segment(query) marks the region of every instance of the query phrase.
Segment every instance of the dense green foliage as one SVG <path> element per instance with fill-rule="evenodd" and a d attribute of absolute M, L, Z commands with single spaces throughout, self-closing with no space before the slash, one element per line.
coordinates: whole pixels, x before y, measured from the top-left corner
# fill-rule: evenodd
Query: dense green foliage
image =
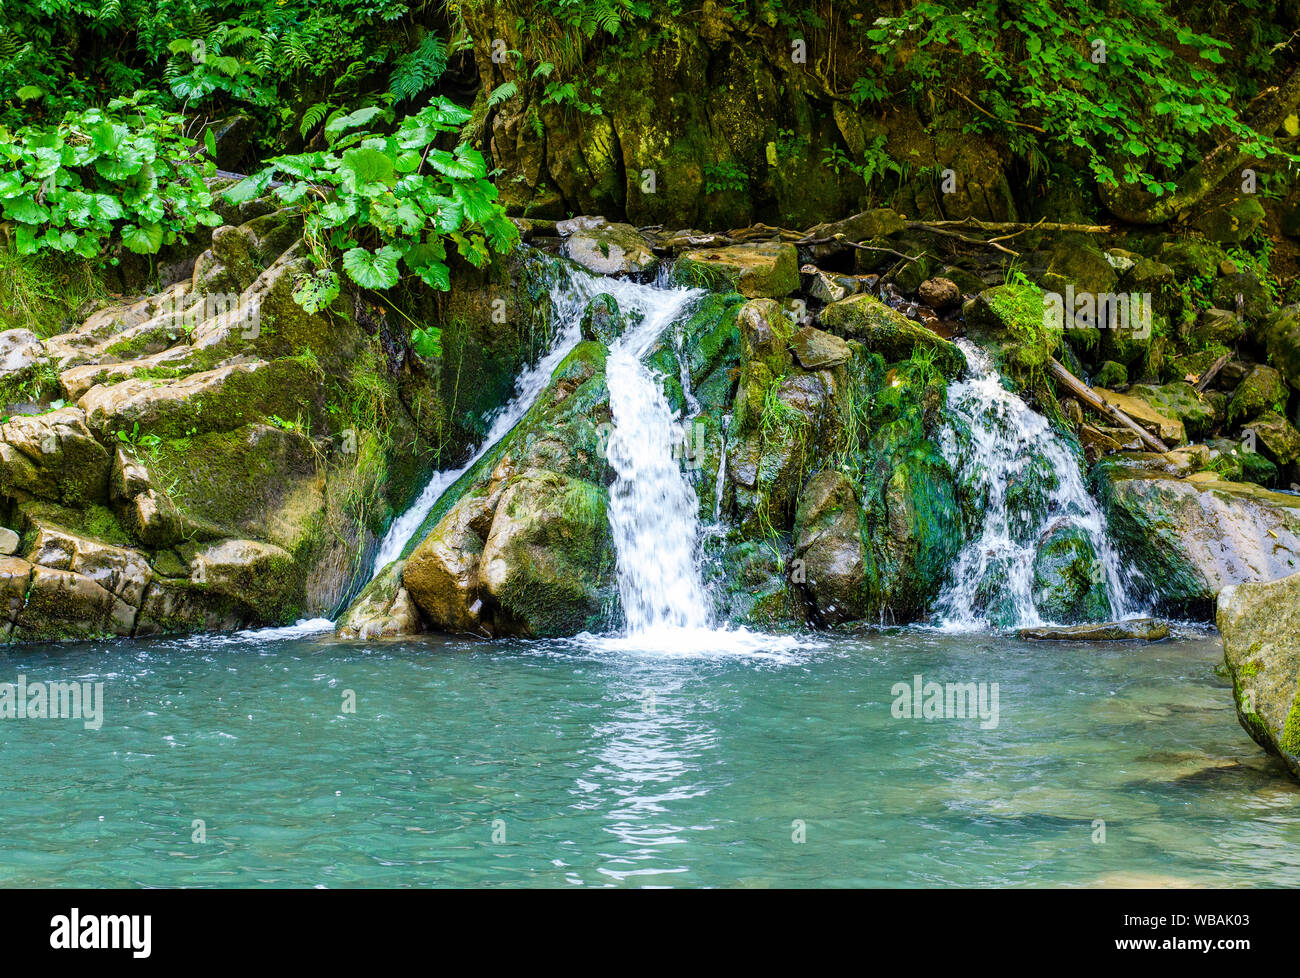
<path fill-rule="evenodd" d="M 55 126 L 26 126 L 11 134 L 0 126 L 0 214 L 14 224 L 14 242 L 19 255 L 40 251 L 73 252 L 88 258 L 98 257 L 111 233 L 118 232 L 123 246 L 136 253 L 151 254 L 201 225 L 214 226 L 222 221 L 211 208 L 211 197 L 204 182 L 204 166 L 192 141 L 184 136 L 184 118 L 136 98 L 111 100 L 107 108 L 70 112 Z"/>
<path fill-rule="evenodd" d="M 284 205 L 302 205 L 306 217 L 305 238 L 322 271 L 299 288 L 298 298 L 309 312 L 328 304 L 338 294 L 339 282 L 331 262 L 332 250 L 342 251 L 342 264 L 350 279 L 363 288 L 386 289 L 396 285 L 403 265 L 433 288 L 446 291 L 450 284 L 444 235 L 455 244 L 461 256 L 478 266 L 486 264 L 492 250 L 505 254 L 517 243 L 518 232 L 496 204 L 497 191 L 488 180 L 483 154 L 462 142 L 453 152 L 434 147 L 434 139 L 468 121 L 469 113 L 444 99 L 436 99 L 415 115 L 405 118 L 391 136 L 357 129 L 372 120 L 380 110 L 364 107 L 325 126 L 332 145 L 325 151 L 273 158 L 264 169 L 233 187 L 225 195 L 236 204 L 265 194 L 277 174 L 289 178 L 273 191 Z"/>
<path fill-rule="evenodd" d="M 902 80 L 915 98 L 928 90 L 949 88 L 980 110 L 971 128 L 997 130 L 1007 137 L 1012 147 L 1031 158 L 1041 158 L 1042 146 L 1053 143 L 1082 150 L 1095 177 L 1103 183 L 1138 183 L 1155 194 L 1174 189 L 1172 177 L 1196 160 L 1206 143 L 1236 136 L 1250 155 L 1264 157 L 1279 150 L 1274 141 L 1251 130 L 1235 106 L 1244 93 L 1235 89 L 1233 73 L 1223 70 L 1233 45 L 1188 26 L 1185 13 L 1161 0 L 1121 0 L 1103 5 L 1087 0 L 1055 0 L 1051 5 L 1032 0 L 968 3 L 957 0 L 920 0 L 898 16 L 880 17 L 865 35 L 883 61 L 876 86 L 863 85 L 876 98 L 884 98 L 890 84 Z M 1274 37 L 1257 37 L 1241 67 L 1268 71 L 1275 65 Z M 977 86 L 965 94 L 952 85 L 955 59 Z M 1243 9 L 1259 8 L 1258 0 L 1246 0 Z"/>

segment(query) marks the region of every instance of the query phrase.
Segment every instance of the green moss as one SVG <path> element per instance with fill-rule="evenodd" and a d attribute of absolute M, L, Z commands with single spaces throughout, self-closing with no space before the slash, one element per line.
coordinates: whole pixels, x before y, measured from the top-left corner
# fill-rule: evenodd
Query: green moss
<path fill-rule="evenodd" d="M 72 508 L 41 500 L 31 500 L 19 504 L 19 510 L 28 520 L 29 534 L 36 523 L 50 523 L 64 528 L 78 535 L 86 536 L 104 543 L 116 546 L 132 546 L 134 541 L 110 509 L 100 504 L 89 504 L 82 507 Z M 29 538 L 24 540 L 24 544 L 31 543 Z"/>
<path fill-rule="evenodd" d="M 29 328 L 43 338 L 48 338 L 64 330 L 86 306 L 106 296 L 108 291 L 101 276 L 91 262 L 54 255 L 19 256 L 5 238 L 0 238 L 0 329 Z"/>
<path fill-rule="evenodd" d="M 1284 724 L 1282 735 L 1278 741 L 1279 748 L 1287 754 L 1294 756 L 1300 756 L 1300 692 L 1298 692 L 1291 706 Z"/>

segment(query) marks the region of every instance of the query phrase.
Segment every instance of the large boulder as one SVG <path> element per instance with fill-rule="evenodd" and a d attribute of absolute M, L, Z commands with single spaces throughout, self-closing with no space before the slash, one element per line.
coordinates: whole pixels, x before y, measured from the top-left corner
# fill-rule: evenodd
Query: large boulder
<path fill-rule="evenodd" d="M 1288 306 L 1270 317 L 1263 327 L 1262 334 L 1271 364 L 1279 370 L 1292 389 L 1300 391 L 1300 304 Z"/>
<path fill-rule="evenodd" d="M 1278 467 L 1285 467 L 1300 459 L 1300 432 L 1285 418 L 1273 410 L 1261 414 L 1250 422 L 1246 430 L 1254 434 L 1257 449 Z"/>
<path fill-rule="evenodd" d="M 1105 621 L 1110 613 L 1110 604 L 1104 576 L 1099 573 L 1099 558 L 1087 534 L 1077 526 L 1066 521 L 1048 530 L 1038 547 L 1033 568 L 1033 581 L 1035 605 L 1041 617 L 1047 621 L 1065 624 Z"/>
<path fill-rule="evenodd" d="M 1289 391 L 1281 373 L 1274 368 L 1262 365 L 1252 366 L 1239 383 L 1227 406 L 1227 421 L 1251 420 L 1268 410 L 1285 412 Z"/>
<path fill-rule="evenodd" d="M 653 270 L 659 261 L 646 241 L 631 225 L 618 223 L 604 223 L 597 220 L 567 226 L 572 229 L 564 241 L 563 250 L 566 256 L 594 273 L 605 275 L 644 273 Z M 562 231 L 567 222 L 560 222 Z"/>
<path fill-rule="evenodd" d="M 19 491 L 77 506 L 95 502 L 106 498 L 111 461 L 109 453 L 94 437 L 85 422 L 85 412 L 73 407 L 65 407 L 44 414 L 12 417 L 0 427 L 0 492 L 10 495 Z"/>
<path fill-rule="evenodd" d="M 1226 666 L 1232 679 L 1237 716 L 1243 728 L 1267 751 L 1282 758 L 1292 775 L 1300 779 L 1300 573 L 1275 580 L 1226 586 L 1219 594 L 1215 621 L 1223 639 Z"/>
<path fill-rule="evenodd" d="M 799 269 L 797 253 L 793 244 L 759 243 L 685 251 L 678 259 L 673 274 L 687 283 L 716 287 L 727 285 L 748 298 L 779 298 L 794 292 L 799 286 Z"/>
<path fill-rule="evenodd" d="M 1300 571 L 1300 496 L 1271 492 L 1253 484 L 1225 481 L 1212 472 L 1199 472 L 1182 479 L 1147 469 L 1128 468 L 1115 459 L 1101 461 L 1096 473 L 1114 539 L 1142 575 L 1147 590 L 1163 604 L 1178 609 L 1203 612 L 1221 589 L 1232 584 L 1271 580 Z"/>
<path fill-rule="evenodd" d="M 958 348 L 923 325 L 912 320 L 873 296 L 862 293 L 827 305 L 819 316 L 824 328 L 835 334 L 859 340 L 867 350 L 879 353 L 888 363 L 909 359 L 918 350 L 934 356 L 937 366 L 946 376 L 954 377 L 964 369 L 965 360 Z"/>
<path fill-rule="evenodd" d="M 402 584 L 403 561 L 397 560 L 382 570 L 362 591 L 336 623 L 336 633 L 340 638 L 370 640 L 385 638 L 399 638 L 421 633 L 422 623 L 417 607 Z"/>
<path fill-rule="evenodd" d="M 477 567 L 482 594 L 492 603 L 498 633 L 537 637 L 569 635 L 607 625 L 613 599 L 614 553 L 607 513 L 607 490 L 586 481 L 532 468 L 510 481 L 503 490 Z"/>
<path fill-rule="evenodd" d="M 1135 394 L 1121 393 L 1099 387 L 1093 390 L 1107 402 L 1118 408 L 1134 421 L 1172 447 L 1180 445 L 1187 441 L 1187 429 L 1182 419 L 1163 413 L 1154 406 L 1148 398 Z"/>
<path fill-rule="evenodd" d="M 454 632 L 480 631 L 483 623 L 483 603 L 479 596 L 478 570 L 485 539 L 490 530 L 497 497 L 473 493 L 458 500 L 433 530 L 416 548 L 408 559 L 402 572 L 402 583 L 434 628 Z"/>
<path fill-rule="evenodd" d="M 842 472 L 823 471 L 808 481 L 801 494 L 794 524 L 796 556 L 801 563 L 802 584 L 822 624 L 830 625 L 864 617 L 870 606 L 869 588 L 874 582 L 874 567 L 867 567 L 872 555 L 863 545 L 860 511 L 853 485 Z"/>
<path fill-rule="evenodd" d="M 1147 384 L 1134 384 L 1124 396 L 1130 403 L 1136 399 L 1141 399 L 1158 415 L 1182 422 L 1185 437 L 1195 440 L 1204 437 L 1213 431 L 1218 420 L 1215 409 L 1209 398 L 1201 394 L 1188 382 L 1180 380 L 1159 386 Z M 1181 439 L 1174 432 L 1174 443 L 1178 443 Z M 1167 426 L 1162 426 L 1163 430 L 1169 430 Z M 1113 399 L 1115 395 L 1107 395 Z"/>
<path fill-rule="evenodd" d="M 1000 366 L 1023 383 L 1042 372 L 1061 348 L 1063 332 L 1074 324 L 1074 310 L 1064 310 L 1064 300 L 1058 296 L 1055 306 L 1048 295 L 1032 284 L 1017 282 L 983 290 L 963 305 L 963 314 L 969 333 L 995 350 Z"/>

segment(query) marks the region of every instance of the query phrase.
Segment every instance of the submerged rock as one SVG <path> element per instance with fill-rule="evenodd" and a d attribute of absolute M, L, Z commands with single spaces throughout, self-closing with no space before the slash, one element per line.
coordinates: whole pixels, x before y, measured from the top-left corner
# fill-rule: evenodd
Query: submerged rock
<path fill-rule="evenodd" d="M 1114 641 L 1155 641 L 1168 637 L 1170 630 L 1166 622 L 1150 618 L 1141 618 L 1115 622 L 1102 622 L 1071 626 L 1044 626 L 1019 629 L 1018 634 L 1021 639 L 1036 640 L 1095 642 Z"/>
<path fill-rule="evenodd" d="M 1267 751 L 1282 757 L 1292 775 L 1300 779 L 1300 573 L 1276 580 L 1225 587 L 1218 596 L 1216 623 L 1223 639 L 1226 664 L 1231 676 L 1238 720 L 1251 737 Z"/>

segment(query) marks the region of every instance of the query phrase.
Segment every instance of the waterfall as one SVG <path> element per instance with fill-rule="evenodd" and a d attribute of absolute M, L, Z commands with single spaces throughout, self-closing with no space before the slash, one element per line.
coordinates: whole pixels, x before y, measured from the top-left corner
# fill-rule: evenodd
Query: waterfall
<path fill-rule="evenodd" d="M 1118 556 L 1108 540 L 1105 516 L 1086 489 L 1075 452 L 1054 432 L 1047 420 L 1004 387 L 989 354 L 967 340 L 957 340 L 968 364 L 967 379 L 948 386 L 948 422 L 941 435 L 941 449 L 959 481 L 980 505 L 982 522 L 968 537 L 953 567 L 951 579 L 936 603 L 937 617 L 948 628 L 965 630 L 989 627 L 992 608 L 1003 608 L 1000 624 L 1020 627 L 1044 624 L 1034 594 L 1034 565 L 1040 544 L 1051 534 L 1063 530 L 1081 531 L 1097 556 L 1090 571 L 1096 584 L 1105 584 L 1112 619 L 1129 614 Z"/>
<path fill-rule="evenodd" d="M 387 565 L 401 556 L 444 492 L 496 445 L 524 416 L 547 386 L 555 369 L 581 340 L 581 320 L 587 305 L 597 294 L 608 293 L 615 297 L 626 321 L 645 318 L 662 304 L 661 295 L 679 295 L 632 282 L 595 276 L 575 267 L 559 266 L 554 271 L 549 288 L 549 298 L 557 326 L 550 348 L 537 362 L 524 368 L 515 380 L 513 397 L 489 418 L 489 432 L 467 461 L 457 468 L 435 472 L 412 505 L 391 524 L 380 545 L 371 570 L 370 579 L 378 575 Z"/>
<path fill-rule="evenodd" d="M 711 625 L 710 606 L 701 579 L 698 556 L 698 502 L 695 491 L 682 473 L 673 450 L 679 421 L 671 410 L 657 376 L 640 360 L 659 337 L 702 293 L 698 290 L 654 290 L 654 301 L 641 323 L 627 330 L 610 348 L 606 374 L 614 426 L 608 445 L 608 459 L 617 476 L 610 490 L 609 517 L 617 559 L 618 586 L 628 634 L 645 634 L 667 629 L 708 629 Z"/>

